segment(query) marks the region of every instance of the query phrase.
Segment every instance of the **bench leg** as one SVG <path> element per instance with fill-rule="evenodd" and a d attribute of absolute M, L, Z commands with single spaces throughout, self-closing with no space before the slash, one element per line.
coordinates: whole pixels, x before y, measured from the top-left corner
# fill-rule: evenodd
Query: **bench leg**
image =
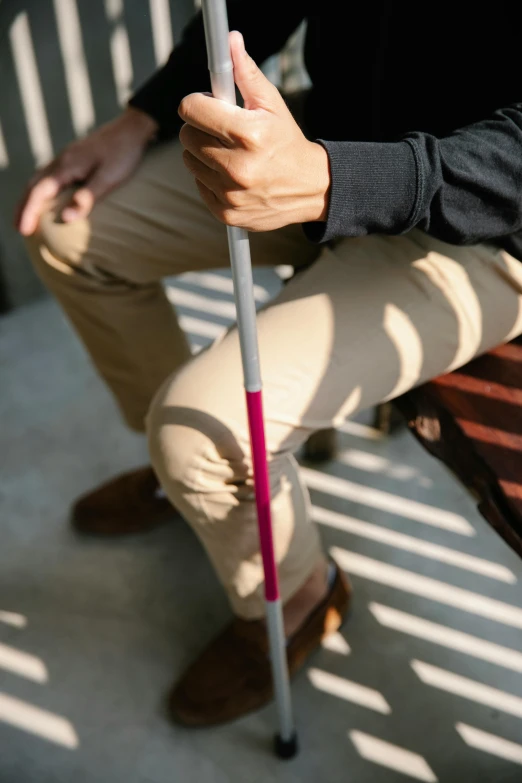
<path fill-rule="evenodd" d="M 374 427 L 379 430 L 382 434 L 387 436 L 396 432 L 404 426 L 404 420 L 403 418 L 392 402 L 384 402 L 375 407 Z"/>
<path fill-rule="evenodd" d="M 323 462 L 335 459 L 338 447 L 336 430 L 333 428 L 318 431 L 312 434 L 304 445 L 303 456 L 306 461 L 313 462 Z M 390 401 L 376 406 L 375 410 L 373 426 L 386 436 L 394 433 L 401 429 L 404 425 L 404 420 L 397 408 Z"/>

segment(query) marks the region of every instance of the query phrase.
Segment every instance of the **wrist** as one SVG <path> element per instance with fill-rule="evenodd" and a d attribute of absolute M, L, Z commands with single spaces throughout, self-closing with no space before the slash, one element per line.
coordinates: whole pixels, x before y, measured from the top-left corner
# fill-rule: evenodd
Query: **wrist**
<path fill-rule="evenodd" d="M 331 178 L 329 158 L 326 149 L 320 144 L 316 142 L 309 142 L 310 146 L 311 162 L 310 170 L 311 176 L 311 186 L 313 194 L 312 203 L 308 220 L 303 222 L 326 222 L 328 213 L 329 197 L 331 185 Z"/>
<path fill-rule="evenodd" d="M 123 125 L 127 129 L 138 139 L 145 145 L 154 140 L 159 130 L 159 125 L 151 116 L 142 111 L 131 106 L 127 106 L 120 118 Z"/>

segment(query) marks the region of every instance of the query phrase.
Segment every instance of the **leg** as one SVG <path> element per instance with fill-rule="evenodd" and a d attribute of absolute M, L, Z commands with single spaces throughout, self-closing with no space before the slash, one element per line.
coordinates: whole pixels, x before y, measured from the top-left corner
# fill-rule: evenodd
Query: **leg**
<path fill-rule="evenodd" d="M 380 431 L 383 436 L 388 436 L 404 427 L 404 419 L 391 401 L 385 401 L 376 406 L 375 410 L 374 425 L 375 428 Z"/>
<path fill-rule="evenodd" d="M 371 237 L 359 240 L 345 240 L 322 252 L 320 260 L 290 283 L 275 303 L 260 314 L 258 321 L 263 374 L 275 544 L 285 611 L 292 603 L 302 622 L 288 642 L 289 670 L 296 671 L 327 630 L 328 618 L 334 617 L 333 630 L 346 609 L 349 590 L 337 581 L 324 598 L 311 600 L 307 588 L 311 575 L 319 573 L 322 559 L 317 533 L 309 518 L 307 497 L 292 454 L 314 431 L 334 426 L 356 411 L 395 396 L 430 377 L 464 363 L 474 355 L 522 331 L 522 266 L 507 254 L 484 247 L 454 248 L 415 232 L 396 238 Z M 182 511 L 201 539 L 230 598 L 237 619 L 190 668 L 171 694 L 171 711 L 176 720 L 200 725 L 230 719 L 270 700 L 271 692 L 264 638 L 259 629 L 263 612 L 261 563 L 257 537 L 248 432 L 244 406 L 237 331 L 231 331 L 223 341 L 185 367 L 160 389 L 148 417 L 149 440 L 153 464 L 172 502 Z"/>
<path fill-rule="evenodd" d="M 261 313 L 258 320 L 262 368 L 265 386 L 265 408 L 272 487 L 274 526 L 283 600 L 288 600 L 305 581 L 321 557 L 317 534 L 308 517 L 306 492 L 300 481 L 293 453 L 313 431 L 334 426 L 359 410 L 398 395 L 420 382 L 463 364 L 476 355 L 522 331 L 522 266 L 505 253 L 485 247 L 457 248 L 432 239 L 417 231 L 407 236 L 394 238 L 377 237 L 343 241 L 326 250 L 312 267 L 291 281 L 276 302 Z M 235 613 L 244 618 L 260 618 L 263 612 L 262 580 L 251 479 L 249 443 L 243 396 L 237 332 L 231 331 L 223 341 L 185 367 L 163 386 L 153 405 L 149 420 L 150 447 L 154 466 L 170 499 L 188 519 L 202 540 L 227 591 Z"/>
<path fill-rule="evenodd" d="M 190 349 L 164 292 L 161 278 L 186 271 L 229 266 L 225 229 L 208 212 L 182 162 L 180 144 L 173 143 L 151 150 L 132 179 L 97 205 L 89 219 L 62 225 L 56 217 L 58 205 L 53 205 L 42 219 L 39 231 L 29 242 L 29 250 L 38 273 L 57 298 L 83 341 L 96 367 L 113 392 L 128 424 L 139 431 L 144 429 L 144 418 L 152 397 L 166 377 L 190 358 Z M 306 243 L 298 226 L 279 232 L 255 235 L 252 245 L 254 263 L 258 264 L 303 263 L 312 260 L 317 251 Z"/>

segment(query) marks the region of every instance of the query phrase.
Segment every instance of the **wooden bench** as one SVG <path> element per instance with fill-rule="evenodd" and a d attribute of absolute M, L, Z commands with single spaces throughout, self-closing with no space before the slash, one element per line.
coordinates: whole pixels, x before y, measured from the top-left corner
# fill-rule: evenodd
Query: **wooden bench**
<path fill-rule="evenodd" d="M 440 377 L 405 394 L 393 403 L 405 417 L 410 429 L 425 448 L 449 467 L 477 499 L 479 512 L 522 558 L 522 337 L 474 360 L 461 369 Z M 331 457 L 335 449 L 334 433 L 326 431 L 313 436 L 306 448 L 305 456 L 312 459 Z M 386 409 L 378 415 L 386 417 Z"/>

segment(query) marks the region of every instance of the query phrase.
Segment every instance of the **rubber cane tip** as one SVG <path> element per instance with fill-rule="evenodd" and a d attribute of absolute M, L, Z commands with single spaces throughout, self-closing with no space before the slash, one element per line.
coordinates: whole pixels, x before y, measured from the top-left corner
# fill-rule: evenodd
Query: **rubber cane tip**
<path fill-rule="evenodd" d="M 274 747 L 275 753 L 280 759 L 287 760 L 294 758 L 297 754 L 299 749 L 297 735 L 295 732 L 290 738 L 285 740 L 278 734 L 275 735 L 274 742 Z"/>

